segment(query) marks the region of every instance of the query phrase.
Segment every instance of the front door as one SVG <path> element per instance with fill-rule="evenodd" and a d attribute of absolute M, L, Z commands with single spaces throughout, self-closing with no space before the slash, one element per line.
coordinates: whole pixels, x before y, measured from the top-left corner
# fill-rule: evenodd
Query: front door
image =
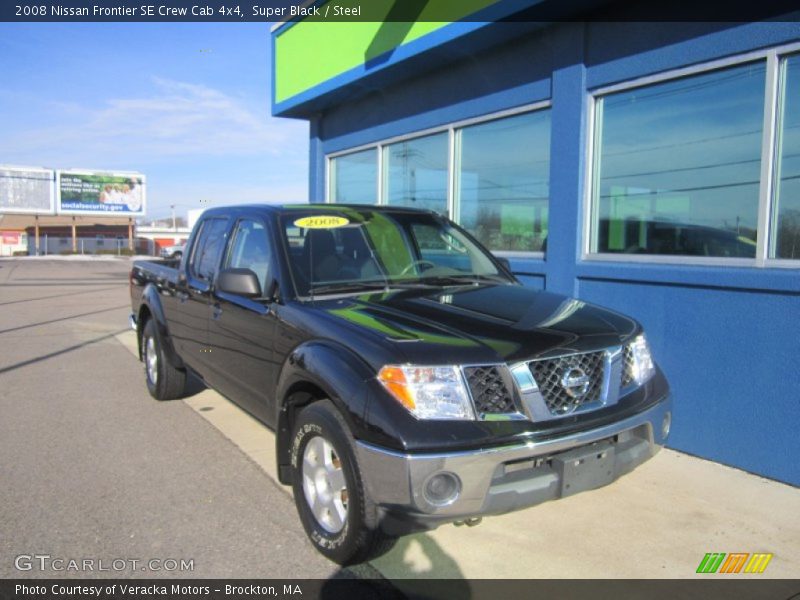
<path fill-rule="evenodd" d="M 257 275 L 262 292 L 260 298 L 247 298 L 218 290 L 214 291 L 209 324 L 209 342 L 214 360 L 209 366 L 214 370 L 212 384 L 216 388 L 239 403 L 247 410 L 270 424 L 274 420 L 268 407 L 273 405 L 278 367 L 275 363 L 273 344 L 275 328 L 275 315 L 271 305 L 271 298 L 266 297 L 273 275 L 271 246 L 265 224 L 258 219 L 244 218 L 237 221 L 222 268 L 248 268 Z"/>

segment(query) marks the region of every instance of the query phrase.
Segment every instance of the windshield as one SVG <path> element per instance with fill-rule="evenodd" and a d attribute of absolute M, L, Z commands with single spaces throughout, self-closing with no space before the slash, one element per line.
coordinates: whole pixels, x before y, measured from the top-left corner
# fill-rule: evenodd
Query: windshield
<path fill-rule="evenodd" d="M 459 229 L 446 219 L 430 213 L 380 211 L 346 207 L 326 208 L 294 210 L 281 217 L 281 226 L 294 282 L 299 296 L 353 292 L 400 287 L 463 285 L 490 282 L 509 283 L 513 281 L 496 267 L 488 252 L 471 240 Z"/>

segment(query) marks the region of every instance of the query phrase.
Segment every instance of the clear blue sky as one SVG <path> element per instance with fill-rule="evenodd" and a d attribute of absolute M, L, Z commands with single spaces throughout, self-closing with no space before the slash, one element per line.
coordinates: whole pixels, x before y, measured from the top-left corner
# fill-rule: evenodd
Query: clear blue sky
<path fill-rule="evenodd" d="M 304 122 L 270 117 L 270 23 L 80 24 L 0 24 L 0 164 L 105 170 L 134 170 L 146 173 L 148 186 L 148 218 L 168 216 L 173 202 L 179 215 L 191 208 L 243 202 L 307 201 L 308 125 Z"/>

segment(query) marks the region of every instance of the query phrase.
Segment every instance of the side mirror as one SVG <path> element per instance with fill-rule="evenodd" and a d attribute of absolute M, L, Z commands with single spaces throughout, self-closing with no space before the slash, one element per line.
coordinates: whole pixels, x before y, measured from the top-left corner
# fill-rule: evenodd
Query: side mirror
<path fill-rule="evenodd" d="M 512 272 L 511 265 L 509 259 L 505 257 L 501 257 L 495 256 L 496 260 L 509 272 Z"/>
<path fill-rule="evenodd" d="M 217 287 L 220 291 L 249 298 L 260 297 L 261 291 L 260 284 L 257 276 L 252 270 L 245 268 L 229 268 L 220 271 L 217 280 Z"/>

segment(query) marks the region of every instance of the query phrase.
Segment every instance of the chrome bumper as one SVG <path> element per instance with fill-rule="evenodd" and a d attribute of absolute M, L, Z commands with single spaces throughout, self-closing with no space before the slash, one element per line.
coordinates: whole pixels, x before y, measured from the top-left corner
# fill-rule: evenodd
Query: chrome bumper
<path fill-rule="evenodd" d="M 394 515 L 399 515 L 423 525 L 418 528 L 434 527 L 439 524 L 483 515 L 500 514 L 608 484 L 652 457 L 665 443 L 671 419 L 671 399 L 667 397 L 651 408 L 616 423 L 554 439 L 483 450 L 435 454 L 403 454 L 357 441 L 357 451 L 367 489 L 373 501 Z M 425 489 L 429 479 L 442 472 L 457 476 L 460 489 L 457 497 L 448 503 L 433 504 L 426 496 Z"/>

